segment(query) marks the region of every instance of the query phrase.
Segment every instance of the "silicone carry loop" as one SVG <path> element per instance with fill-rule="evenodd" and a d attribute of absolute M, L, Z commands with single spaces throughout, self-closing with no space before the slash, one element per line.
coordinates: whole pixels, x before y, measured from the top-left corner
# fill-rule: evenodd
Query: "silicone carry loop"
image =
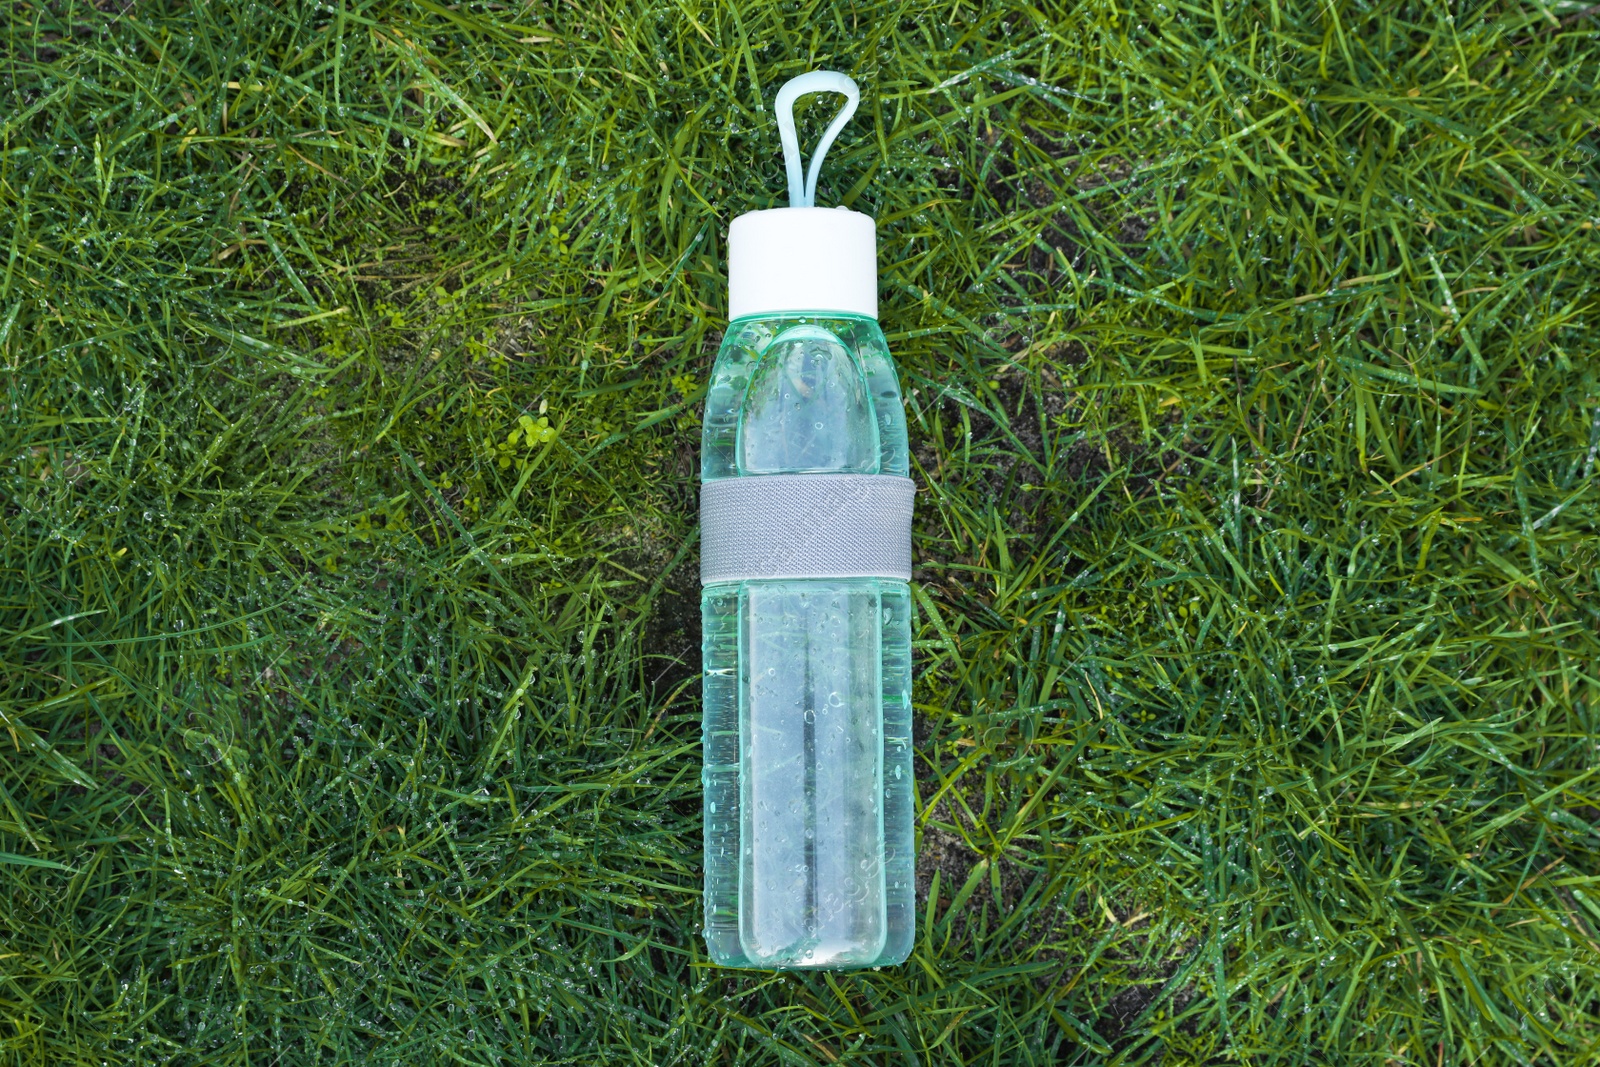
<path fill-rule="evenodd" d="M 775 105 L 788 182 L 790 207 L 814 207 L 815 192 L 823 158 L 843 127 L 855 113 L 859 104 L 859 87 L 848 75 L 832 71 L 813 71 L 791 79 L 779 89 Z M 800 95 L 817 92 L 834 92 L 845 96 L 846 102 L 825 131 L 812 155 L 809 167 L 802 178 L 800 149 L 793 110 L 794 103 Z"/>

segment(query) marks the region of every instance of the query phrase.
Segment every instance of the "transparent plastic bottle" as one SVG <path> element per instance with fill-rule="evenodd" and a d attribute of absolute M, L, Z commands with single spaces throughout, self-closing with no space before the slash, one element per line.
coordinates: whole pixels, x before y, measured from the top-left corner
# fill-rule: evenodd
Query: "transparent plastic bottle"
<path fill-rule="evenodd" d="M 712 958 L 722 965 L 767 968 L 853 968 L 901 963 L 909 954 L 914 934 L 914 848 L 909 585 L 901 579 L 874 577 L 737 581 L 706 585 L 703 595 L 704 717 L 705 935 Z M 901 393 L 887 344 L 875 318 L 857 314 L 784 312 L 735 319 L 730 325 L 713 368 L 703 426 L 702 481 L 779 474 L 908 474 L 908 447 Z"/>

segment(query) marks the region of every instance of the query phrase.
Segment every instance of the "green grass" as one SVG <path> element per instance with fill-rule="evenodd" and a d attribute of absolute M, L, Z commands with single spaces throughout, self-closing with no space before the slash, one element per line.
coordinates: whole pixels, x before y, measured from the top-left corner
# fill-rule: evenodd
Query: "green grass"
<path fill-rule="evenodd" d="M 0 1064 L 1135 1064 L 1579 1064 L 1600 1056 L 1600 495 L 1600 139 L 1600 23 L 1572 0 L 1471 4 L 586 3 L 14 1 L 0 11 L 0 354 L 6 395 L 0 425 Z M 817 66 L 851 71 L 864 93 L 818 193 L 879 219 L 884 325 L 904 376 L 916 464 L 920 939 L 905 967 L 841 975 L 722 972 L 700 944 L 696 412 L 724 315 L 726 223 L 784 195 L 772 97 L 784 78 Z"/>

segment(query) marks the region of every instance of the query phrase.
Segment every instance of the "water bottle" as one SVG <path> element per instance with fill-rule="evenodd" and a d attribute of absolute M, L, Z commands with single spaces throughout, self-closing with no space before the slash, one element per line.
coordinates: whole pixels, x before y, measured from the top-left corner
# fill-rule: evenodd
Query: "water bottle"
<path fill-rule="evenodd" d="M 914 855 L 909 576 L 912 496 L 904 411 L 895 368 L 878 321 L 874 219 L 851 210 L 813 207 L 821 158 L 857 105 L 858 87 L 844 75 L 819 70 L 788 82 L 776 104 L 789 179 L 791 207 L 747 213 L 732 220 L 729 234 L 730 324 L 713 367 L 703 424 L 702 469 L 704 932 L 711 958 L 722 966 L 762 968 L 859 968 L 904 962 L 914 933 Z M 824 135 L 802 180 L 792 109 L 796 97 L 817 90 L 842 93 L 847 102 Z"/>

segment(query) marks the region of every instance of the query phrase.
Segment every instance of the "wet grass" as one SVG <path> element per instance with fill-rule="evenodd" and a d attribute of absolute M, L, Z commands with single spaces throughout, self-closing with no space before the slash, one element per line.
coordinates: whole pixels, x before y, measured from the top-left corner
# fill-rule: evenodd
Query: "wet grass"
<path fill-rule="evenodd" d="M 1600 38 L 1593 8 L 1571 3 L 1254 5 L 306 3 L 17 2 L 0 12 L 0 359 L 4 364 L 0 645 L 0 1059 L 7 1063 L 1104 1063 L 1577 1064 L 1600 1048 L 1600 540 L 1597 536 Z M 721 972 L 698 942 L 697 406 L 721 328 L 726 223 L 784 193 L 771 98 L 784 78 L 819 65 L 850 71 L 865 91 L 818 195 L 878 217 L 885 327 L 905 377 L 916 462 L 921 934 L 907 966 L 838 976 Z"/>

